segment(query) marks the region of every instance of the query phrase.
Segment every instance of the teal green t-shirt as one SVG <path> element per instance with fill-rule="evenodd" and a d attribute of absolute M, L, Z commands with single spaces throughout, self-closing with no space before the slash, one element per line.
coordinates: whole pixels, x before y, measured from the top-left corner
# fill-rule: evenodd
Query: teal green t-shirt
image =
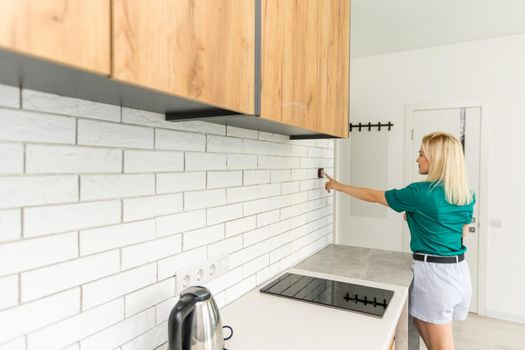
<path fill-rule="evenodd" d="M 432 182 L 416 182 L 402 189 L 393 189 L 385 192 L 385 196 L 389 206 L 397 212 L 406 212 L 406 217 L 411 236 L 410 248 L 412 252 L 444 256 L 451 256 L 464 253 L 467 249 L 462 243 L 462 230 L 464 225 L 470 223 L 472 219 L 475 196 L 470 204 L 459 206 L 447 202 L 443 186 L 439 184 L 435 186 Z"/>

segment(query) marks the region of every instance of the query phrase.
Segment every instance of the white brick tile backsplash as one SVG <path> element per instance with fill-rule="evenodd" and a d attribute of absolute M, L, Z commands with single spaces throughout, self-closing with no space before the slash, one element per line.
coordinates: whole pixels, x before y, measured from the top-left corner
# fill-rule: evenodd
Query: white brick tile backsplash
<path fill-rule="evenodd" d="M 206 224 L 206 214 L 205 210 L 197 210 L 195 211 L 185 212 L 177 214 L 170 215 L 158 217 L 156 220 L 157 226 L 157 235 L 160 236 L 173 235 L 171 234 L 179 233 L 193 229 L 205 226 Z"/>
<path fill-rule="evenodd" d="M 166 322 L 156 326 L 156 327 L 141 335 L 129 342 L 121 346 L 120 350 L 134 350 L 155 349 L 162 344 L 167 342 L 168 338 L 168 326 Z"/>
<path fill-rule="evenodd" d="M 257 215 L 257 227 L 260 227 L 265 226 L 269 224 L 274 223 L 280 220 L 280 212 L 277 208 L 276 210 L 270 211 L 263 213 Z"/>
<path fill-rule="evenodd" d="M 270 264 L 272 264 L 276 262 L 289 255 L 291 250 L 291 248 L 290 244 L 286 244 L 270 252 L 269 258 L 270 260 Z"/>
<path fill-rule="evenodd" d="M 261 199 L 253 201 L 245 202 L 243 204 L 243 211 L 244 215 L 251 215 L 263 212 L 270 210 L 270 199 L 268 198 L 264 198 L 266 199 Z"/>
<path fill-rule="evenodd" d="M 207 136 L 207 151 L 210 152 L 239 153 L 242 149 L 243 145 L 243 140 L 238 138 L 227 137 L 219 136 Z"/>
<path fill-rule="evenodd" d="M 82 350 L 89 350 L 112 349 L 119 346 L 145 332 L 155 326 L 155 309 L 152 308 L 145 311 L 118 323 L 81 341 L 80 344 Z"/>
<path fill-rule="evenodd" d="M 26 350 L 26 344 L 25 337 L 21 337 L 21 338 L 16 339 L 0 345 L 0 350 Z"/>
<path fill-rule="evenodd" d="M 334 153 L 333 149 L 323 149 L 322 152 L 322 157 L 324 158 L 333 159 L 334 157 Z"/>
<path fill-rule="evenodd" d="M 174 297 L 169 299 L 158 304 L 157 303 L 156 310 L 156 324 L 160 324 L 164 322 L 168 321 L 170 313 L 173 308 L 178 301 L 180 297 L 176 296 Z"/>
<path fill-rule="evenodd" d="M 292 172 L 292 180 L 295 181 L 301 180 L 305 180 L 309 178 L 308 173 L 306 169 L 293 169 Z"/>
<path fill-rule="evenodd" d="M 258 139 L 258 131 L 256 130 L 252 130 L 235 127 L 231 126 L 227 126 L 226 131 L 227 136 L 244 138 L 257 139 Z"/>
<path fill-rule="evenodd" d="M 21 174 L 24 169 L 24 148 L 23 144 L 7 143 L 0 142 L 0 174 Z"/>
<path fill-rule="evenodd" d="M 258 160 L 256 155 L 234 154 L 227 154 L 227 169 L 256 169 L 257 167 Z"/>
<path fill-rule="evenodd" d="M 273 278 L 279 273 L 280 269 L 279 263 L 274 263 L 264 268 L 258 272 L 256 274 L 256 281 L 257 285 L 263 284 L 264 283 Z"/>
<path fill-rule="evenodd" d="M 129 173 L 141 173 L 182 171 L 184 167 L 184 156 L 183 152 L 153 151 L 124 151 L 124 172 Z"/>
<path fill-rule="evenodd" d="M 257 229 L 243 234 L 244 244 L 245 247 L 252 245 L 259 242 L 278 235 L 290 229 L 290 220 L 285 220 L 287 221 L 282 221 L 266 226 Z"/>
<path fill-rule="evenodd" d="M 301 192 L 311 190 L 317 187 L 322 188 L 320 187 L 324 187 L 324 182 L 322 183 L 317 180 L 306 180 L 300 182 L 300 190 Z"/>
<path fill-rule="evenodd" d="M 24 209 L 24 235 L 28 237 L 73 230 L 112 224 L 120 222 L 121 216 L 121 202 L 116 201 L 104 201 L 42 207 Z"/>
<path fill-rule="evenodd" d="M 242 248 L 243 242 L 242 235 L 238 235 L 236 236 L 219 241 L 219 242 L 208 245 L 208 255 L 211 257 L 218 256 L 224 254 L 230 253 L 238 250 Z"/>
<path fill-rule="evenodd" d="M 174 276 L 178 270 L 184 267 L 193 265 L 201 262 L 207 259 L 207 248 L 208 247 L 204 246 L 199 248 L 183 252 L 162 260 L 158 261 L 158 279 L 161 280 Z M 178 294 L 181 291 L 177 291 Z"/>
<path fill-rule="evenodd" d="M 46 112 L 75 116 L 112 121 L 120 122 L 120 107 L 101 103 L 74 98 L 39 92 L 37 91 L 24 89 L 22 92 L 22 104 L 24 109 L 35 110 Z"/>
<path fill-rule="evenodd" d="M 244 139 L 243 142 L 243 150 L 242 148 L 243 153 L 252 154 L 269 154 L 270 152 L 270 143 L 265 141 L 252 140 L 248 139 Z"/>
<path fill-rule="evenodd" d="M 152 129 L 143 127 L 118 124 L 116 123 L 101 122 L 88 120 L 78 120 L 78 124 L 77 141 L 79 145 L 88 145 L 99 146 L 118 147 L 135 148 L 152 149 L 154 137 Z"/>
<path fill-rule="evenodd" d="M 126 246 L 155 238 L 156 232 L 155 221 L 153 220 L 141 221 L 118 225 L 80 231 L 79 235 L 80 243 L 80 255 L 88 255 L 103 251 Z"/>
<path fill-rule="evenodd" d="M 191 171 L 200 170 L 226 170 L 226 154 L 212 153 L 207 153 L 185 152 L 185 170 Z"/>
<path fill-rule="evenodd" d="M 226 134 L 226 127 L 223 125 L 207 122 L 195 120 L 193 121 L 183 121 L 174 124 L 180 124 L 181 130 L 190 131 L 201 133 L 211 134 L 224 135 Z"/>
<path fill-rule="evenodd" d="M 78 241 L 76 232 L 40 238 L 24 240 L 4 244 L 0 245 L 0 276 L 6 275 L 44 266 L 78 257 Z"/>
<path fill-rule="evenodd" d="M 75 316 L 28 335 L 28 350 L 50 350 L 62 348 L 78 340 L 88 336 L 106 328 L 122 320 L 123 318 L 124 304 L 122 298 L 112 302 L 79 314 Z"/>
<path fill-rule="evenodd" d="M 258 198 L 263 198 L 280 195 L 281 193 L 281 185 L 279 184 L 267 184 L 263 185 L 258 185 Z"/>
<path fill-rule="evenodd" d="M 289 181 L 291 180 L 291 170 L 272 170 L 270 173 L 270 178 L 272 183 L 279 183 Z"/>
<path fill-rule="evenodd" d="M 122 153 L 120 150 L 71 146 L 26 145 L 26 173 L 120 173 L 122 170 Z"/>
<path fill-rule="evenodd" d="M 227 202 L 232 203 L 251 200 L 258 198 L 258 186 L 246 186 L 248 187 L 227 188 Z"/>
<path fill-rule="evenodd" d="M 154 261 L 179 253 L 182 249 L 182 239 L 181 235 L 175 235 L 147 242 L 124 248 L 122 248 L 122 269 L 126 269 L 134 267 Z"/>
<path fill-rule="evenodd" d="M 272 155 L 289 156 L 291 155 L 291 146 L 287 144 L 284 144 L 272 143 L 270 148 L 270 152 Z"/>
<path fill-rule="evenodd" d="M 10 307 L 18 303 L 18 276 L 16 275 L 0 278 L 0 310 Z"/>
<path fill-rule="evenodd" d="M 80 350 L 80 346 L 79 343 L 74 343 L 76 344 L 73 344 L 62 349 L 63 350 Z"/>
<path fill-rule="evenodd" d="M 269 254 L 265 254 L 243 265 L 243 275 L 245 278 L 255 273 L 269 265 Z"/>
<path fill-rule="evenodd" d="M 0 242 L 9 241 L 21 238 L 21 210 L 16 209 L 14 210 L 0 210 Z"/>
<path fill-rule="evenodd" d="M 229 303 L 233 301 L 249 291 L 250 290 L 256 287 L 256 277 L 257 276 L 253 275 L 249 277 L 231 287 L 226 290 L 226 302 Z"/>
<path fill-rule="evenodd" d="M 226 203 L 226 189 L 214 189 L 216 190 L 211 190 L 190 192 L 184 193 L 184 210 L 190 210 L 222 205 Z"/>
<path fill-rule="evenodd" d="M 234 204 L 218 207 L 207 209 L 206 218 L 207 216 L 207 225 L 213 225 L 221 222 L 230 221 L 239 218 L 243 216 L 243 205 L 240 203 Z"/>
<path fill-rule="evenodd" d="M 17 87 L 5 85 L 0 84 L 0 106 L 19 108 L 20 106 L 20 89 Z"/>
<path fill-rule="evenodd" d="M 260 184 L 269 183 L 270 181 L 270 172 L 267 170 L 245 170 L 244 173 L 244 186 L 249 185 Z"/>
<path fill-rule="evenodd" d="M 80 181 L 80 194 L 81 200 L 110 199 L 120 197 L 131 197 L 147 195 L 151 195 L 155 193 L 155 174 L 130 174 L 128 175 L 89 175 L 81 176 Z"/>
<path fill-rule="evenodd" d="M 281 192 L 283 195 L 297 192 L 300 190 L 300 186 L 299 182 L 288 182 L 286 183 L 282 183 L 281 188 Z"/>
<path fill-rule="evenodd" d="M 291 152 L 292 156 L 302 157 L 306 157 L 308 148 L 304 146 L 296 145 L 292 145 Z"/>
<path fill-rule="evenodd" d="M 155 283 L 157 279 L 157 271 L 156 264 L 153 263 L 129 270 L 92 282 L 86 284 L 82 286 L 82 305 L 84 310 L 88 309 L 114 299 L 142 288 L 145 286 Z"/>
<path fill-rule="evenodd" d="M 230 269 L 234 268 L 243 264 L 259 256 L 269 252 L 279 247 L 280 243 L 279 237 L 275 236 L 277 237 L 270 238 L 248 247 L 234 253 L 230 254 Z"/>
<path fill-rule="evenodd" d="M 232 221 L 226 223 L 226 237 L 230 237 L 256 228 L 256 217 L 254 214 L 253 216 L 243 217 L 243 218 Z"/>
<path fill-rule="evenodd" d="M 125 315 L 128 317 L 166 300 L 174 296 L 175 294 L 175 278 L 170 278 L 152 285 L 137 291 L 125 296 Z"/>
<path fill-rule="evenodd" d="M 218 294 L 218 293 L 223 291 L 229 287 L 241 281 L 243 277 L 242 267 L 240 267 L 231 270 L 225 274 L 210 281 L 209 281 L 207 286 L 214 295 Z"/>
<path fill-rule="evenodd" d="M 270 141 L 280 143 L 286 143 L 290 140 L 288 136 L 279 134 L 271 133 L 260 131 L 259 134 L 259 139 L 262 140 Z"/>
<path fill-rule="evenodd" d="M 79 285 L 114 273 L 119 271 L 119 253 L 117 250 L 100 254 L 77 259 L 44 268 L 22 273 L 21 276 L 21 297 L 24 302 L 30 300 Z"/>
<path fill-rule="evenodd" d="M 76 123 L 74 118 L 46 114 L 36 113 L 20 110 L 4 109 L 0 108 L 0 140 L 18 141 L 27 142 L 37 142 L 60 143 L 71 144 L 75 143 L 75 127 Z"/>
<path fill-rule="evenodd" d="M 17 207 L 78 201 L 78 180 L 77 176 L 24 176 L 22 177 L 0 177 L 0 209 L 4 208 Z"/>
<path fill-rule="evenodd" d="M 155 149 L 162 150 L 192 151 L 204 151 L 206 146 L 206 139 L 205 135 L 182 132 L 169 130 L 156 129 L 155 134 Z"/>
<path fill-rule="evenodd" d="M 324 148 L 328 148 L 329 147 L 329 143 L 333 143 L 333 140 L 315 139 L 317 140 L 313 140 L 316 147 Z"/>
<path fill-rule="evenodd" d="M 334 141 L 328 140 L 290 140 L 287 136 L 198 121 L 170 122 L 161 114 L 24 90 L 23 103 L 19 105 L 20 89 L 0 85 L 0 173 L 0 322 L 0 350 L 41 350 L 52 349 L 75 350 L 103 349 L 114 350 L 166 350 L 168 316 L 179 297 L 174 278 L 182 269 L 224 254 L 229 256 L 229 272 L 207 283 L 221 307 L 332 242 L 334 197 L 323 192 L 324 180 L 317 180 L 317 167 L 324 167 L 327 173 L 333 174 Z"/>
<path fill-rule="evenodd" d="M 243 171 L 211 171 L 207 173 L 207 188 L 210 189 L 217 188 L 238 186 L 242 186 L 243 180 Z"/>
<path fill-rule="evenodd" d="M 308 157 L 322 157 L 322 151 L 324 151 L 320 148 L 314 147 L 308 147 L 307 154 Z"/>
<path fill-rule="evenodd" d="M 175 194 L 171 194 L 145 197 L 126 199 L 123 200 L 123 217 L 124 221 L 131 221 L 149 218 L 153 218 L 159 216 L 179 212 L 183 210 L 183 196 L 180 192 Z"/>
<path fill-rule="evenodd" d="M 220 224 L 211 226 L 188 232 L 184 233 L 183 238 L 183 250 L 189 250 L 197 247 L 215 242 L 220 240 L 224 238 L 225 234 L 225 228 L 224 224 Z"/>
<path fill-rule="evenodd" d="M 168 128 L 173 127 L 177 125 L 177 123 L 170 122 L 165 120 L 164 114 L 147 111 L 140 110 L 124 107 L 122 107 L 122 122 L 126 124 L 132 124 L 148 126 L 155 127 Z"/>
<path fill-rule="evenodd" d="M 206 188 L 206 172 L 186 172 L 185 173 L 163 174 L 157 174 L 157 193 L 170 193 L 186 191 L 197 190 L 202 190 Z"/>
<path fill-rule="evenodd" d="M 80 311 L 80 289 L 76 288 L 71 290 L 61 293 L 29 303 L 23 304 L 15 308 L 11 308 L 0 313 L 0 323 L 2 326 L 2 332 L 0 332 L 0 343 L 12 339 L 70 316 Z"/>

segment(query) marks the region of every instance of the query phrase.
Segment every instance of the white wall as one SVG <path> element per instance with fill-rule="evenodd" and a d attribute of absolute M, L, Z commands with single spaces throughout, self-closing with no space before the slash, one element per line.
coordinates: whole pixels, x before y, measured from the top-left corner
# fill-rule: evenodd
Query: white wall
<path fill-rule="evenodd" d="M 181 290 L 177 290 L 174 275 L 178 269 L 224 253 L 230 257 L 230 272 L 207 283 L 219 305 L 223 306 L 331 242 L 333 199 L 323 189 L 323 181 L 317 180 L 317 167 L 333 168 L 333 140 L 291 141 L 285 136 L 200 122 L 167 123 L 162 115 L 51 95 L 0 85 L 0 349 L 114 349 L 150 350 L 167 341 L 167 318 Z"/>
<path fill-rule="evenodd" d="M 404 141 L 404 104 L 473 100 L 486 100 L 491 109 L 483 111 L 483 118 L 488 118 L 489 134 L 486 145 L 489 167 L 487 196 L 482 199 L 487 206 L 488 215 L 480 218 L 486 223 L 487 247 L 487 315 L 525 322 L 525 303 L 521 302 L 525 293 L 524 261 L 525 231 L 523 220 L 525 212 L 524 162 L 525 138 L 525 34 L 493 39 L 352 59 L 351 64 L 351 121 L 361 122 L 391 121 L 396 125 L 389 134 L 388 188 L 403 186 Z M 401 234 L 403 222 L 400 215 L 390 211 L 386 219 L 355 217 L 348 218 L 348 200 L 337 196 L 337 233 L 338 239 L 354 245 L 395 250 L 401 250 Z M 338 165 L 341 158 L 349 156 L 349 141 L 337 141 L 336 152 Z M 348 170 L 338 166 L 338 174 L 343 181 L 349 181 Z M 491 226 L 492 220 L 501 220 L 504 225 L 500 228 Z"/>

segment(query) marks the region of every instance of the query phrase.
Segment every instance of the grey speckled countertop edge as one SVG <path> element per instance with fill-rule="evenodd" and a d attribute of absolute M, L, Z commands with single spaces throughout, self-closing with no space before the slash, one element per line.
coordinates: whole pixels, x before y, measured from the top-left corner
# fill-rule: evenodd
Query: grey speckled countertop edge
<path fill-rule="evenodd" d="M 365 248 L 332 244 L 292 267 L 299 269 L 371 281 L 398 285 L 406 287 L 410 286 L 413 276 L 411 267 L 412 259 L 412 255 L 408 253 L 376 249 Z"/>

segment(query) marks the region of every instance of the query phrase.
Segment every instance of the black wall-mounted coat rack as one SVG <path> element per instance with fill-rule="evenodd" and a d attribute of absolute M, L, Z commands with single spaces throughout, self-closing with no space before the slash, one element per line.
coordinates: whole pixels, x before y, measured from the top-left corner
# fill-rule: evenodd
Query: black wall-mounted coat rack
<path fill-rule="evenodd" d="M 377 131 L 381 131 L 381 127 L 388 128 L 388 131 L 390 131 L 394 124 L 389 121 L 388 123 L 384 124 L 383 124 L 379 122 L 377 124 L 373 124 L 369 122 L 367 123 L 361 123 L 361 122 L 357 124 L 350 123 L 349 126 L 349 131 L 352 132 L 352 129 L 357 129 L 360 133 L 362 129 L 366 129 L 370 132 L 372 128 L 377 128 Z"/>

